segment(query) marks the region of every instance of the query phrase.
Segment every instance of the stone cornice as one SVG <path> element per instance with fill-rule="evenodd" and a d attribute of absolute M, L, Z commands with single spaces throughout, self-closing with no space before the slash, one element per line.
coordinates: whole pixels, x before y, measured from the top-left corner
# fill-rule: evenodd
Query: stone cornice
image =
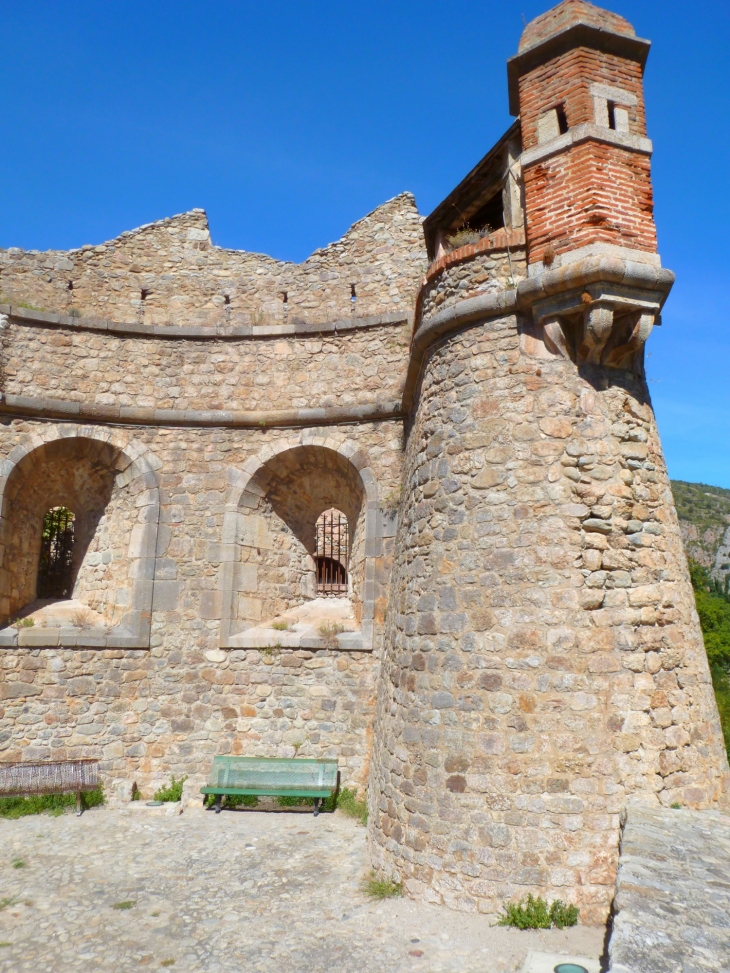
<path fill-rule="evenodd" d="M 657 294 L 659 305 L 663 304 L 675 280 L 674 272 L 662 267 L 606 255 L 596 255 L 566 264 L 554 270 L 547 270 L 537 276 L 524 279 L 517 284 L 517 301 L 522 310 L 531 310 L 539 302 L 589 285 L 603 282 L 614 285 L 653 292 Z"/>
<path fill-rule="evenodd" d="M 149 325 L 132 322 L 122 322 L 86 317 L 78 317 L 7 305 L 0 305 L 0 315 L 6 315 L 12 320 L 23 325 L 105 333 L 116 336 L 163 339 L 228 340 L 279 338 L 286 336 L 303 337 L 315 334 L 334 334 L 383 326 L 407 323 L 409 316 L 406 310 L 368 316 L 347 318 L 324 322 L 310 322 L 298 319 L 286 324 L 279 324 L 203 327 L 199 326 Z"/>
<path fill-rule="evenodd" d="M 547 158 L 588 141 L 601 143 L 651 156 L 654 147 L 650 139 L 625 132 L 618 131 L 592 123 L 583 123 L 554 139 L 524 151 L 520 157 L 521 166 L 525 169 Z"/>
<path fill-rule="evenodd" d="M 525 48 L 507 61 L 509 104 L 510 113 L 515 116 L 519 116 L 519 78 L 534 68 L 573 49 L 583 47 L 609 53 L 635 61 L 644 67 L 650 48 L 650 42 L 637 36 L 619 33 L 584 23 L 577 23 L 568 26 L 552 35 Z"/>

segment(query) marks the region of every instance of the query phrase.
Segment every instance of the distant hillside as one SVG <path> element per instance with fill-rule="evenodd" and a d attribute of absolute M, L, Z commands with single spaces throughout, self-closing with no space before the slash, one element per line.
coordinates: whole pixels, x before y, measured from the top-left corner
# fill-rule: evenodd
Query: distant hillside
<path fill-rule="evenodd" d="M 725 562 L 724 554 L 730 542 L 730 490 L 704 484 L 672 480 L 671 484 L 681 528 L 685 549 L 688 555 L 708 570 L 723 569 Z M 723 557 L 718 559 L 718 552 L 722 549 Z M 716 565 L 716 560 L 723 562 Z"/>

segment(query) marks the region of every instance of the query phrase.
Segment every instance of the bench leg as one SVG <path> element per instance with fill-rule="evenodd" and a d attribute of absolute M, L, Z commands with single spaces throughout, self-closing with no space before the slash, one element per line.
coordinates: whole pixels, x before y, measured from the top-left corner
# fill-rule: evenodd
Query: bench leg
<path fill-rule="evenodd" d="M 221 806 L 222 800 L 223 795 L 216 795 L 215 812 L 217 814 L 219 814 L 221 810 Z"/>
<path fill-rule="evenodd" d="M 313 811 L 314 817 L 317 817 L 319 813 L 319 808 L 321 799 L 315 797 L 314 802 L 314 809 Z"/>
<path fill-rule="evenodd" d="M 81 795 L 81 791 L 77 791 L 76 810 L 76 816 L 82 816 Z"/>

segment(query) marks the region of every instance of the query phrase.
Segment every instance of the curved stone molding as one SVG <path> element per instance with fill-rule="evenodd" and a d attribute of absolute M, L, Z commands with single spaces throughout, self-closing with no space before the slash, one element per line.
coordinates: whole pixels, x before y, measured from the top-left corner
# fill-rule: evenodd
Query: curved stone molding
<path fill-rule="evenodd" d="M 119 322 L 103 319 L 65 315 L 9 305 L 0 305 L 0 315 L 5 315 L 25 325 L 107 333 L 111 335 L 157 338 L 176 340 L 186 339 L 237 340 L 299 336 L 306 337 L 314 334 L 337 333 L 403 323 L 409 319 L 404 312 L 393 312 L 359 317 L 343 318 L 322 322 L 313 322 L 297 319 L 285 324 L 226 326 L 221 325 L 208 327 L 200 326 L 148 325 L 136 322 Z"/>
<path fill-rule="evenodd" d="M 236 410 L 183 410 L 88 404 L 72 401 L 0 393 L 0 413 L 23 416 L 28 415 L 106 422 L 118 424 L 146 426 L 250 428 L 290 427 L 374 421 L 398 417 L 402 414 L 400 400 L 341 406 L 279 410 L 240 411 Z"/>
<path fill-rule="evenodd" d="M 60 440 L 91 440 L 112 447 L 116 452 L 112 465 L 117 471 L 115 479 L 117 487 L 126 487 L 135 498 L 135 505 L 139 512 L 137 522 L 132 528 L 127 557 L 130 564 L 130 575 L 133 579 L 130 608 L 119 624 L 103 634 L 81 629 L 26 629 L 19 633 L 14 627 L 0 631 L 0 646 L 106 648 L 149 648 L 151 615 L 153 603 L 160 508 L 160 495 L 156 472 L 160 462 L 143 445 L 108 428 L 100 426 L 49 425 L 37 429 L 25 444 L 16 446 L 0 464 L 0 537 L 4 537 L 9 524 L 9 502 L 6 494 L 9 479 L 15 470 L 33 466 L 40 457 L 46 446 Z M 0 571 L 3 566 L 5 546 L 0 548 Z"/>
<path fill-rule="evenodd" d="M 222 594 L 220 644 L 221 648 L 261 648 L 259 642 L 247 644 L 245 634 L 232 632 L 237 591 L 235 578 L 242 551 L 242 506 L 255 506 L 265 493 L 255 479 L 273 459 L 291 450 L 309 446 L 331 451 L 339 455 L 355 470 L 363 492 L 365 506 L 364 567 L 361 633 L 344 633 L 336 637 L 338 649 L 372 651 L 375 608 L 380 586 L 376 577 L 375 560 L 381 553 L 383 536 L 394 533 L 391 525 L 385 523 L 380 507 L 377 484 L 364 451 L 353 442 L 338 436 L 321 436 L 305 432 L 265 448 L 257 455 L 247 460 L 241 469 L 228 468 L 228 487 L 223 525 L 218 587 Z M 307 639 L 305 644 L 285 646 L 321 649 L 333 647 L 323 639 Z"/>

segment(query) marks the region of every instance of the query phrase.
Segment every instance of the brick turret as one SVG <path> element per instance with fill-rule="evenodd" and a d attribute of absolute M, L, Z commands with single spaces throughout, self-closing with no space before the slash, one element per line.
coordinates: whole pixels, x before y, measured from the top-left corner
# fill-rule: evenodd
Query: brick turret
<path fill-rule="evenodd" d="M 647 139 L 642 78 L 650 42 L 638 38 L 627 20 L 580 0 L 566 0 L 529 24 L 523 32 L 517 55 L 508 62 L 511 112 L 520 116 L 524 152 L 522 156 L 530 265 L 551 266 L 557 257 L 570 251 L 618 248 L 652 254 L 657 252 L 650 169 L 651 142 Z"/>

